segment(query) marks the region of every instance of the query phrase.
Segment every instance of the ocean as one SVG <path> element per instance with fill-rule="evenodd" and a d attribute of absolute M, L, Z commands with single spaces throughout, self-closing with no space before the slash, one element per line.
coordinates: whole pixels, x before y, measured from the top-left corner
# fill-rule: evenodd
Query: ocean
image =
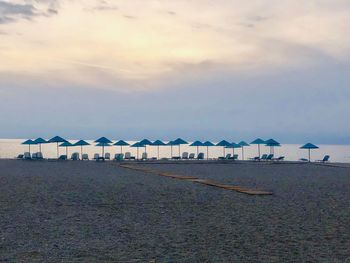
<path fill-rule="evenodd" d="M 331 156 L 331 161 L 333 162 L 350 163 L 350 145 L 317 145 L 321 148 L 311 151 L 311 159 L 316 160 L 321 159 L 327 154 Z M 22 145 L 23 139 L 0 139 L 0 158 L 14 158 L 18 155 L 28 150 L 28 145 Z M 274 151 L 275 157 L 281 156 L 285 156 L 285 160 L 294 161 L 298 160 L 301 158 L 308 158 L 308 154 L 307 150 L 298 149 L 302 145 L 292 144 L 282 144 L 281 147 L 275 147 Z M 57 152 L 56 143 L 52 143 L 48 144 L 42 144 L 42 152 L 45 158 L 53 158 L 57 157 Z M 102 154 L 102 148 L 94 146 L 93 141 L 86 140 L 92 145 L 83 147 L 83 152 L 88 154 L 90 159 L 93 157 L 94 153 Z M 257 156 L 257 145 L 252 145 L 244 148 L 244 158 L 246 159 Z M 209 158 L 216 158 L 223 155 L 223 147 L 215 147 L 209 147 Z M 171 146 L 161 146 L 159 149 L 159 158 L 171 156 Z M 110 147 L 105 147 L 105 152 L 109 153 L 113 156 L 121 151 L 120 146 L 112 146 Z M 157 157 L 157 146 L 147 146 L 146 150 L 149 157 Z M 186 151 L 187 152 L 197 154 L 197 147 L 191 147 L 187 145 L 182 145 L 180 149 L 181 153 Z M 137 149 L 125 145 L 122 150 L 124 152 L 131 152 L 133 156 L 137 156 Z M 68 147 L 68 153 L 69 157 L 73 152 L 80 152 L 80 147 Z M 179 156 L 179 146 L 173 146 L 173 156 Z M 261 146 L 261 154 L 270 152 L 270 148 L 265 146 Z M 35 152 L 39 151 L 39 145 L 31 145 L 31 152 Z M 239 159 L 242 159 L 242 149 L 235 149 L 234 152 L 239 155 Z M 59 147 L 59 154 L 66 154 L 66 147 Z M 199 152 L 203 152 L 207 156 L 207 147 L 199 147 Z M 145 150 L 144 148 L 139 148 L 139 157 Z M 232 149 L 226 149 L 225 153 L 233 153 Z M 72 143 L 76 142 L 78 140 L 68 140 Z M 131 144 L 136 141 L 127 141 Z"/>

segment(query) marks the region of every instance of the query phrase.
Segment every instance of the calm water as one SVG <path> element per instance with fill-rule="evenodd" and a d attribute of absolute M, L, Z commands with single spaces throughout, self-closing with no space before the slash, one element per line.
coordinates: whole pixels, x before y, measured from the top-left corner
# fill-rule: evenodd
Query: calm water
<path fill-rule="evenodd" d="M 311 157 L 313 160 L 322 158 L 326 154 L 330 154 L 332 162 L 345 162 L 350 163 L 350 145 L 319 145 L 320 149 L 312 151 Z M 28 151 L 28 146 L 20 144 L 25 140 L 21 139 L 0 139 L 0 158 L 13 158 L 19 154 Z M 275 156 L 285 156 L 287 160 L 294 161 L 300 158 L 307 158 L 307 150 L 298 149 L 300 145 L 286 144 L 275 148 Z M 45 158 L 55 158 L 57 155 L 55 143 L 42 145 L 42 151 Z M 91 159 L 94 153 L 102 153 L 102 148 L 91 145 L 83 147 L 83 152 L 88 154 Z M 209 147 L 209 158 L 216 158 L 223 155 L 223 147 Z M 255 145 L 244 148 L 244 155 L 246 159 L 257 155 L 257 146 Z M 162 146 L 160 149 L 160 157 L 171 157 L 171 146 Z M 149 157 L 157 157 L 157 146 L 147 146 L 147 152 Z M 120 146 L 114 146 L 110 147 L 106 147 L 104 152 L 110 152 L 112 157 L 116 153 L 120 153 Z M 184 145 L 181 148 L 181 153 L 185 151 L 196 153 L 197 148 Z M 130 151 L 135 157 L 137 154 L 137 149 L 126 146 L 123 148 L 123 152 Z M 80 152 L 80 147 L 70 147 L 68 150 L 69 157 L 74 152 Z M 179 150 L 178 146 L 173 146 L 173 155 L 178 157 Z M 270 149 L 269 147 L 261 146 L 261 153 L 269 153 Z M 31 145 L 31 152 L 39 151 L 39 145 Z M 235 153 L 239 155 L 240 160 L 242 157 L 242 149 L 235 149 Z M 66 148 L 59 147 L 59 154 L 66 154 Z M 206 147 L 199 147 L 199 151 L 204 153 L 206 156 L 207 152 Z M 144 152 L 144 148 L 140 148 L 139 151 L 140 157 L 142 152 Z M 226 149 L 226 153 L 232 153 L 232 149 Z M 69 140 L 73 143 L 77 140 Z M 129 141 L 130 145 L 135 142 Z M 87 142 L 93 144 L 92 140 Z"/>

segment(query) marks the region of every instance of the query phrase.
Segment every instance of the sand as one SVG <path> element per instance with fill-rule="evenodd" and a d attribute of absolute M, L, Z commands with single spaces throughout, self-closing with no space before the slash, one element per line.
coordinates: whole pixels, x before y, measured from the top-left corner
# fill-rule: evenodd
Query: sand
<path fill-rule="evenodd" d="M 145 168 L 214 180 L 222 183 L 273 191 L 273 196 L 252 196 L 186 181 L 173 179 L 121 168 L 114 163 L 28 161 L 0 160 L 0 261 L 11 262 L 235 262 L 350 262 L 350 169 L 302 164 L 215 163 L 135 164 Z"/>

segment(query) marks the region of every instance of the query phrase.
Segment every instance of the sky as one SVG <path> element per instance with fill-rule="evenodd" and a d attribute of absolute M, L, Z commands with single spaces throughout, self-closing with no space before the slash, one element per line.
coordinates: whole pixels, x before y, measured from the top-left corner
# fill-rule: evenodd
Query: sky
<path fill-rule="evenodd" d="M 59 135 L 74 139 L 91 139 L 101 136 L 129 140 L 145 138 L 166 140 L 181 137 L 190 140 L 226 140 L 235 141 L 272 137 L 284 143 L 301 143 L 310 141 L 316 143 L 350 144 L 350 124 L 347 115 L 350 111 L 350 2 L 346 0 L 253 0 L 247 1 L 229 0 L 12 0 L 0 0 L 0 138 L 32 138 Z"/>

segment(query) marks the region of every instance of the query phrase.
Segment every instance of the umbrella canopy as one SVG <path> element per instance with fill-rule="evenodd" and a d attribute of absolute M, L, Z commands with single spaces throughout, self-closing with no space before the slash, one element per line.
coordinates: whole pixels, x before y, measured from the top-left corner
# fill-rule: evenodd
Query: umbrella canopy
<path fill-rule="evenodd" d="M 144 147 L 146 146 L 141 143 L 141 142 L 137 142 L 132 145 L 131 146 L 131 147 L 136 148 L 137 148 L 137 159 L 139 159 L 139 149 L 140 147 Z"/>
<path fill-rule="evenodd" d="M 238 144 L 242 147 L 242 160 L 244 160 L 244 147 L 249 146 L 251 146 L 249 144 L 244 141 L 242 141 Z"/>
<path fill-rule="evenodd" d="M 80 146 L 81 150 L 81 158 L 83 154 L 83 146 L 87 146 L 91 144 L 83 140 L 80 140 L 73 145 L 75 146 Z"/>
<path fill-rule="evenodd" d="M 146 145 L 152 145 L 152 142 L 151 141 L 147 139 L 144 139 L 139 142 L 139 143 L 145 146 Z"/>
<path fill-rule="evenodd" d="M 307 149 L 308 151 L 309 163 L 311 160 L 311 150 L 314 149 L 319 149 L 319 147 L 311 143 L 308 143 L 300 147 L 300 149 Z"/>
<path fill-rule="evenodd" d="M 224 147 L 223 148 L 223 157 L 225 157 L 225 147 L 230 145 L 231 144 L 227 141 L 225 140 L 223 140 L 221 141 L 215 145 L 218 146 Z"/>
<path fill-rule="evenodd" d="M 123 140 L 120 140 L 118 141 L 112 145 L 119 146 L 120 146 L 120 152 L 123 153 L 123 146 L 129 146 L 130 144 Z"/>
<path fill-rule="evenodd" d="M 173 141 L 174 145 L 178 145 L 179 155 L 180 157 L 181 155 L 181 145 L 184 145 L 189 143 L 184 140 L 180 138 L 177 138 L 177 139 Z"/>
<path fill-rule="evenodd" d="M 43 144 L 47 143 L 47 141 L 40 137 L 35 140 L 34 141 L 35 143 L 39 145 L 39 150 L 41 153 L 41 144 Z"/>
<path fill-rule="evenodd" d="M 112 141 L 105 137 L 102 137 L 98 139 L 94 142 L 96 143 L 107 144 L 112 143 Z"/>
<path fill-rule="evenodd" d="M 265 144 L 265 141 L 260 138 L 258 138 L 256 139 L 249 144 L 256 144 L 258 147 L 258 152 L 259 160 L 261 155 L 260 152 L 260 146 L 261 144 Z"/>
<path fill-rule="evenodd" d="M 209 147 L 215 146 L 212 142 L 208 141 L 207 141 L 203 143 L 204 144 L 202 145 L 207 147 L 207 161 L 209 158 Z"/>
<path fill-rule="evenodd" d="M 75 146 L 73 144 L 67 141 L 64 142 L 58 146 L 61 147 L 66 147 L 66 155 L 68 159 L 68 147 Z"/>
<path fill-rule="evenodd" d="M 199 152 L 199 147 L 202 146 L 203 146 L 205 145 L 201 142 L 197 140 L 198 141 L 196 141 L 191 144 L 190 145 L 190 146 L 194 146 L 197 147 L 197 157 Z"/>
<path fill-rule="evenodd" d="M 153 146 L 157 146 L 157 159 L 159 159 L 159 147 L 161 146 L 165 146 L 166 144 L 160 140 L 157 140 L 153 142 L 152 145 Z"/>
<path fill-rule="evenodd" d="M 274 147 L 279 147 L 281 146 L 280 143 L 273 139 L 268 139 L 270 140 L 265 141 L 267 147 L 268 145 L 270 148 L 270 154 L 274 154 Z"/>
<path fill-rule="evenodd" d="M 57 145 L 57 159 L 59 156 L 59 145 L 57 144 L 62 143 L 66 142 L 67 141 L 63 138 L 59 136 L 56 136 L 52 138 L 47 142 L 52 143 L 56 143 Z"/>
<path fill-rule="evenodd" d="M 27 140 L 21 143 L 24 145 L 28 145 L 29 147 L 29 152 L 30 154 L 31 150 L 30 146 L 32 145 L 36 145 L 36 144 L 33 140 L 29 139 L 30 140 Z"/>

